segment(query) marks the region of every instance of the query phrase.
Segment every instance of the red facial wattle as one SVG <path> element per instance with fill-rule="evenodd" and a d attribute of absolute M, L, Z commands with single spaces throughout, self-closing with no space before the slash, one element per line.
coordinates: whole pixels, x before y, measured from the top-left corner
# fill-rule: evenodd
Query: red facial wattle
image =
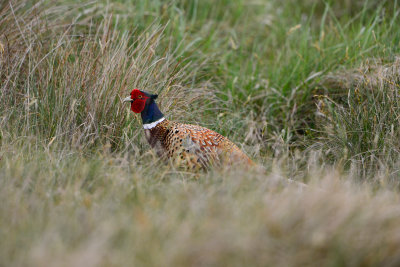
<path fill-rule="evenodd" d="M 136 113 L 140 113 L 144 110 L 145 106 L 145 101 L 141 100 L 134 100 L 131 104 L 131 110 Z"/>
<path fill-rule="evenodd" d="M 134 89 L 131 93 L 131 100 L 132 98 L 131 106 L 131 110 L 136 113 L 140 113 L 144 110 L 146 103 L 147 98 L 148 98 L 144 93 L 137 89 Z"/>

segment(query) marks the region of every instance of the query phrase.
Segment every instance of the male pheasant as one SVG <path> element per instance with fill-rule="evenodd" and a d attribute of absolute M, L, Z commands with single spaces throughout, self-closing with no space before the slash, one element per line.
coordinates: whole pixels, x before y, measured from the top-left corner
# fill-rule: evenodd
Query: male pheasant
<path fill-rule="evenodd" d="M 179 165 L 183 165 L 192 169 L 205 168 L 211 165 L 222 165 L 233 164 L 254 165 L 251 159 L 244 153 L 230 140 L 216 132 L 200 126 L 180 123 L 167 120 L 159 109 L 155 101 L 157 95 L 151 94 L 135 89 L 131 93 L 129 97 L 125 98 L 122 102 L 130 102 L 132 111 L 136 113 L 141 113 L 142 120 L 146 138 L 152 148 L 154 148 L 159 156 L 169 158 Z"/>

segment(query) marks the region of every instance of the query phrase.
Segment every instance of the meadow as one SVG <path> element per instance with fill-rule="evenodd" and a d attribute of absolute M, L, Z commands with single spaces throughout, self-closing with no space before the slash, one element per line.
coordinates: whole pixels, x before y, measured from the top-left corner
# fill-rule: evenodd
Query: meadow
<path fill-rule="evenodd" d="M 0 266 L 371 266 L 396 266 L 400 265 L 400 51 L 400 6 L 397 0 L 246 0 L 152 0 L 84 1 L 62 0 L 6 0 L 0 2 Z M 262 169 L 224 168 L 198 172 L 190 172 L 160 161 L 145 140 L 140 118 L 121 101 L 135 88 L 159 94 L 158 103 L 168 119 L 208 127 L 228 137 L 247 153 Z"/>

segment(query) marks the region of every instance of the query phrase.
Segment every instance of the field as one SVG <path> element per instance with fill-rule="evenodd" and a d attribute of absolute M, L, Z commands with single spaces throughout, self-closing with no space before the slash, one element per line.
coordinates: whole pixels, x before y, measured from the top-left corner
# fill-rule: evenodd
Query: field
<path fill-rule="evenodd" d="M 324 266 L 400 266 L 400 6 L 397 0 L 322 0 L 203 0 L 139 1 L 7 0 L 0 3 L 0 266 Z M 160 107 L 169 119 L 208 127 L 230 138 L 262 168 L 249 169 L 231 168 L 192 172 L 159 161 L 145 140 L 140 118 L 121 102 L 134 87 L 158 94 Z"/>

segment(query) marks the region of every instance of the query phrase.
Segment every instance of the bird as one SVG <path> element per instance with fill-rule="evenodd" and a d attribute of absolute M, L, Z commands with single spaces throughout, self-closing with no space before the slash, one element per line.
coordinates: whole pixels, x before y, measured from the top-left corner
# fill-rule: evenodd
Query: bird
<path fill-rule="evenodd" d="M 142 114 L 141 115 L 145 136 L 150 145 L 156 152 L 159 157 L 168 159 L 178 165 L 186 167 L 190 169 L 205 169 L 214 166 L 240 165 L 247 166 L 255 166 L 254 162 L 229 139 L 218 133 L 207 128 L 196 125 L 182 123 L 171 121 L 165 118 L 155 101 L 159 95 L 145 92 L 138 89 L 133 89 L 129 96 L 123 99 L 123 103 L 130 103 L 131 112 Z"/>

